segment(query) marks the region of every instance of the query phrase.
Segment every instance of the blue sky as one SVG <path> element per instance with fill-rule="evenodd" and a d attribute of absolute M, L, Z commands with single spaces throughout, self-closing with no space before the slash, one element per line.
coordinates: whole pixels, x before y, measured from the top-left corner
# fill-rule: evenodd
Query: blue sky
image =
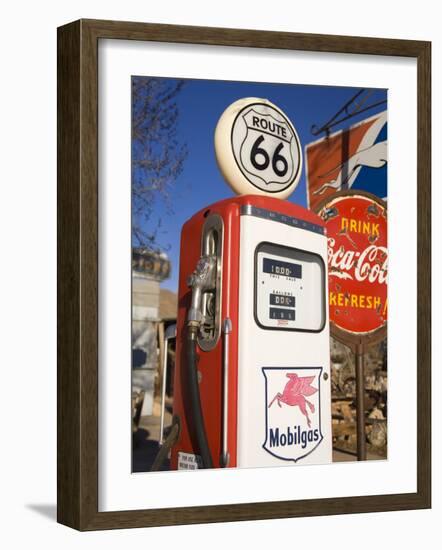
<path fill-rule="evenodd" d="M 183 223 L 202 208 L 224 198 L 232 197 L 234 194 L 219 172 L 216 161 L 213 143 L 214 131 L 219 118 L 226 107 L 238 99 L 246 97 L 255 97 L 266 98 L 283 110 L 297 129 L 303 150 L 306 145 L 322 136 L 313 136 L 310 129 L 313 124 L 320 126 L 330 119 L 358 90 L 358 88 L 283 84 L 273 84 L 196 80 L 188 80 L 176 100 L 179 110 L 177 141 L 187 144 L 188 152 L 183 171 L 174 183 L 173 216 L 169 213 L 163 204 L 159 202 L 156 210 L 162 221 L 158 236 L 158 243 L 165 248 L 172 264 L 171 277 L 162 283 L 162 287 L 176 291 L 178 284 L 180 233 Z M 287 200 L 306 207 L 305 167 L 296 190 Z M 333 132 L 352 125 L 387 108 L 384 104 L 351 119 L 332 129 Z M 367 102 L 373 103 L 387 98 L 387 90 L 375 90 Z"/>

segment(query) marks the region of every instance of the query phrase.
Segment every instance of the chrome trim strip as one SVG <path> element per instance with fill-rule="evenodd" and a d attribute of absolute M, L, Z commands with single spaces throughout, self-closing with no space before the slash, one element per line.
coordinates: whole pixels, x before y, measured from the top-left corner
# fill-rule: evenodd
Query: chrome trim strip
<path fill-rule="evenodd" d="M 322 235 L 325 235 L 325 228 L 317 224 L 316 224 L 283 214 L 248 204 L 241 206 L 240 214 L 245 215 L 252 216 L 277 222 L 309 231 Z"/>
<path fill-rule="evenodd" d="M 226 318 L 223 323 L 223 343 L 224 341 L 223 350 L 223 416 L 222 445 L 222 453 L 220 459 L 221 467 L 228 467 L 230 459 L 230 456 L 228 450 L 228 415 L 229 395 L 228 391 L 229 377 L 229 352 L 230 354 L 229 338 L 232 331 L 232 323 L 230 318 Z"/>

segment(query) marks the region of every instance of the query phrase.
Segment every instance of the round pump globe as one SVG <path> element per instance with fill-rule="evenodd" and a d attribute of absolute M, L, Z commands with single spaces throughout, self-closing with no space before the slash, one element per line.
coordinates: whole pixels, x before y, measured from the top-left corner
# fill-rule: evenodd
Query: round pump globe
<path fill-rule="evenodd" d="M 300 179 L 302 168 L 302 152 L 299 138 L 294 126 L 285 113 L 278 107 L 266 99 L 254 98 L 243 98 L 231 104 L 222 114 L 216 127 L 214 137 L 216 158 L 222 175 L 236 194 L 270 195 L 284 200 L 294 191 Z"/>

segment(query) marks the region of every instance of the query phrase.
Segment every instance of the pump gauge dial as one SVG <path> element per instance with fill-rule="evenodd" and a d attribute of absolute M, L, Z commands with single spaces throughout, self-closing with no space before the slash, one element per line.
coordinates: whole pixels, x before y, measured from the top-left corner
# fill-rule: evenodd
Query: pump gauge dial
<path fill-rule="evenodd" d="M 326 314 L 325 309 L 325 264 L 319 255 L 312 253 L 272 243 L 262 243 L 256 248 L 255 259 L 255 320 L 262 328 L 307 331 L 320 331 L 324 326 Z"/>

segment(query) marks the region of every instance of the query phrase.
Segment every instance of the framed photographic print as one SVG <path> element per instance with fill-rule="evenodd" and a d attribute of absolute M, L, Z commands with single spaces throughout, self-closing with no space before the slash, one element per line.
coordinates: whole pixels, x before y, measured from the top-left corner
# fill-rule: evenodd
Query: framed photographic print
<path fill-rule="evenodd" d="M 81 20 L 58 29 L 58 521 L 76 529 L 87 530 L 427 508 L 431 506 L 430 443 L 431 424 L 430 327 L 430 42 Z"/>

